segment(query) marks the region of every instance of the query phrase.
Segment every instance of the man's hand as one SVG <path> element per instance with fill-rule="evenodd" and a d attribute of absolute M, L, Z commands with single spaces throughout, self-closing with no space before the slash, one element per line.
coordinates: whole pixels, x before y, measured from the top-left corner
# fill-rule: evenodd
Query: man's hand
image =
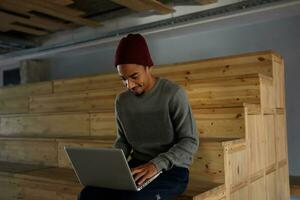
<path fill-rule="evenodd" d="M 153 163 L 148 163 L 141 165 L 137 167 L 131 169 L 133 176 L 135 180 L 138 185 L 141 185 L 146 181 L 158 173 L 156 167 Z"/>

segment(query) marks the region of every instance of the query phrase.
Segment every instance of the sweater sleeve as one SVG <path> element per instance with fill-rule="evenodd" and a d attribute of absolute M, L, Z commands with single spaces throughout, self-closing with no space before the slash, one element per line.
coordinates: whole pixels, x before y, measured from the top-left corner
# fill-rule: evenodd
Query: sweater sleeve
<path fill-rule="evenodd" d="M 190 165 L 193 159 L 193 154 L 197 151 L 199 144 L 199 136 L 195 120 L 193 117 L 190 105 L 189 104 L 188 98 L 185 92 L 182 88 L 179 88 L 171 99 L 169 103 L 169 111 L 173 126 L 176 140 L 175 144 L 166 152 L 163 152 L 149 162 L 154 163 L 156 167 L 159 171 L 163 169 L 166 170 L 170 169 L 174 165 L 179 165 L 179 166 L 183 163 Z"/>
<path fill-rule="evenodd" d="M 132 147 L 128 142 L 126 138 L 124 129 L 121 122 L 119 112 L 120 109 L 120 105 L 118 99 L 116 99 L 115 104 L 115 115 L 116 123 L 117 133 L 117 137 L 114 143 L 113 147 L 116 148 L 122 149 L 126 158 L 129 156 L 132 149 Z"/>

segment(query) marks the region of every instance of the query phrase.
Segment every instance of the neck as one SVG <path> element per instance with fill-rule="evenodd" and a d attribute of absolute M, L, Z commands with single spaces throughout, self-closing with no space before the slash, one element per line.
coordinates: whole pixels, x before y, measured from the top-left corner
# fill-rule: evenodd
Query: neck
<path fill-rule="evenodd" d="M 149 81 L 149 85 L 147 89 L 145 90 L 146 92 L 152 89 L 154 86 L 157 80 L 157 78 L 152 75 L 151 76 L 151 77 Z"/>

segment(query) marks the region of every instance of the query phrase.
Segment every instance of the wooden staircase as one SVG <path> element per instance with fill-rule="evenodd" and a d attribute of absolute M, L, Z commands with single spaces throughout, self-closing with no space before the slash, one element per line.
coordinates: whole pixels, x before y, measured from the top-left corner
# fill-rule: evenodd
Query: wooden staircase
<path fill-rule="evenodd" d="M 153 74 L 167 78 L 181 85 L 187 91 L 200 134 L 200 146 L 190 170 L 190 181 L 187 191 L 178 199 L 185 200 L 189 199 L 200 200 L 276 200 L 289 200 L 289 188 L 287 146 L 285 114 L 284 67 L 282 58 L 274 52 L 268 51 L 212 59 L 167 65 L 153 68 Z M 114 113 L 114 100 L 116 95 L 124 89 L 117 73 L 113 73 L 44 82 L 0 89 L 0 200 L 74 200 L 82 187 L 78 182 L 64 151 L 63 146 L 111 147 L 116 136 Z"/>

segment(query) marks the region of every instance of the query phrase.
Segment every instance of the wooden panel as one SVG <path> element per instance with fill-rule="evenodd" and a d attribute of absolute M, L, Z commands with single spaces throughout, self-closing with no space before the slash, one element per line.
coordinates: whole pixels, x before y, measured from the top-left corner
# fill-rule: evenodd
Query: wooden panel
<path fill-rule="evenodd" d="M 52 83 L 50 82 L 38 82 L 40 83 L 35 83 L 27 84 L 16 86 L 11 86 L 0 88 L 0 99 L 3 98 L 15 97 L 26 96 L 42 94 L 48 94 L 52 93 Z"/>
<path fill-rule="evenodd" d="M 274 94 L 273 79 L 269 77 L 261 75 L 260 76 L 260 88 L 261 100 L 261 104 L 262 108 L 275 108 L 275 99 Z"/>
<path fill-rule="evenodd" d="M 227 192 L 228 197 L 230 192 L 231 193 L 232 193 L 239 190 L 247 185 L 248 171 L 248 165 L 247 156 L 246 143 L 244 139 L 240 139 L 240 140 L 225 142 L 223 143 L 224 149 L 224 153 L 225 175 L 225 185 L 229 188 Z"/>
<path fill-rule="evenodd" d="M 0 114 L 17 113 L 28 113 L 29 109 L 29 106 L 28 97 L 17 97 L 19 98 L 14 98 L 0 99 Z"/>
<path fill-rule="evenodd" d="M 74 185 L 76 184 L 68 185 L 64 184 L 50 183 L 43 181 L 42 182 L 38 181 L 31 181 L 24 179 L 19 179 L 18 182 L 20 189 L 19 195 L 22 200 L 37 200 L 41 199 L 46 200 L 69 200 L 76 199 L 78 194 L 82 188 L 83 187 L 78 184 Z"/>
<path fill-rule="evenodd" d="M 74 140 L 76 139 L 71 139 L 69 140 L 58 140 L 58 166 L 61 167 L 66 167 L 71 168 L 71 165 L 67 156 L 64 149 L 65 146 L 70 147 L 68 146 L 77 147 L 112 147 L 114 139 L 104 140 L 86 140 L 80 139 Z"/>
<path fill-rule="evenodd" d="M 63 12 L 67 15 L 74 16 L 84 15 L 86 13 L 82 11 L 72 8 L 66 7 L 60 4 L 57 4 L 57 2 L 55 2 L 48 0 L 41 2 L 37 0 L 24 0 L 24 3 L 19 1 L 13 0 L 9 0 L 11 1 L 20 5 L 20 6 L 24 5 L 25 2 L 29 8 L 30 6 L 31 10 L 46 12 L 45 13 L 49 14 L 50 10 L 56 11 L 59 12 Z"/>
<path fill-rule="evenodd" d="M 276 172 L 273 172 L 267 175 L 266 176 L 266 194 L 267 198 L 265 199 L 270 200 L 275 200 L 276 198 Z"/>
<path fill-rule="evenodd" d="M 224 107 L 241 106 L 243 102 L 252 103 L 260 103 L 260 95 L 258 86 L 259 82 L 257 75 L 252 75 L 233 77 L 218 78 L 192 81 L 185 88 L 187 91 L 192 108 L 205 107 Z"/>
<path fill-rule="evenodd" d="M 26 27 L 28 26 L 23 26 L 20 24 L 7 24 L 9 25 L 5 25 L 8 31 L 9 30 L 13 30 L 29 34 L 38 36 L 42 36 L 48 34 L 48 32 L 39 30 L 32 28 Z M 2 26 L 1 24 L 0 26 Z"/>
<path fill-rule="evenodd" d="M 275 100 L 276 108 L 285 108 L 285 76 L 284 67 L 284 63 L 280 56 L 277 56 L 273 55 L 273 68 L 274 86 L 275 96 L 276 96 Z"/>
<path fill-rule="evenodd" d="M 219 138 L 217 137 L 226 138 L 238 138 L 245 137 L 244 116 L 243 109 L 239 108 L 225 108 L 223 109 L 193 109 L 193 114 L 195 118 L 200 135 L 200 137 L 208 137 Z"/>
<path fill-rule="evenodd" d="M 57 5 L 49 2 L 48 3 L 37 1 L 39 0 L 24 0 L 21 5 L 26 4 L 32 8 L 32 10 L 38 11 L 52 16 L 76 23 L 78 24 L 91 26 L 96 27 L 100 26 L 100 23 L 96 21 L 83 18 L 77 16 L 82 14 L 82 11 L 77 11 L 73 9 Z M 20 3 L 19 1 L 18 4 Z"/>
<path fill-rule="evenodd" d="M 224 183 L 224 165 L 223 148 L 221 143 L 219 142 L 209 141 L 199 139 L 201 144 L 198 150 L 194 157 L 194 161 L 193 164 L 190 169 L 190 176 L 193 177 L 193 180 L 204 181 L 219 183 Z"/>
<path fill-rule="evenodd" d="M 266 51 L 267 52 L 262 52 L 245 54 L 207 59 L 196 61 L 168 64 L 169 65 L 162 65 L 159 67 L 153 69 L 153 72 L 161 75 L 166 74 L 178 74 L 176 75 L 183 74 L 190 79 L 190 75 L 194 74 L 196 71 L 199 72 L 199 78 L 220 77 L 225 76 L 229 76 L 247 74 L 260 73 L 268 76 L 272 76 L 272 52 Z M 200 73 L 201 70 L 204 73 Z"/>
<path fill-rule="evenodd" d="M 114 113 L 112 112 L 103 112 L 101 113 L 92 113 L 91 116 L 91 135 L 94 136 L 115 136 L 117 132 L 116 128 L 115 117 Z"/>
<path fill-rule="evenodd" d="M 57 166 L 57 145 L 54 141 L 38 139 L 34 140 L 18 139 L 10 139 L 0 138 L 0 160 L 2 161 L 19 162 L 24 163 L 37 164 L 53 166 Z"/>
<path fill-rule="evenodd" d="M 39 96 L 35 96 L 30 99 L 30 112 L 52 112 L 73 111 L 71 112 L 78 111 L 84 111 L 107 110 L 114 110 L 114 103 L 116 95 L 114 91 L 109 90 L 105 91 L 104 89 L 100 91 L 87 92 L 77 93 L 69 93 L 59 94 Z"/>
<path fill-rule="evenodd" d="M 70 79 L 56 80 L 53 81 L 54 91 L 54 93 L 69 92 L 88 90 L 103 89 L 108 89 L 108 88 L 113 90 L 118 91 L 125 89 L 121 81 L 116 73 L 111 73 L 113 74 L 102 74 L 91 76 L 74 78 Z"/>
<path fill-rule="evenodd" d="M 2 176 L 0 176 L 0 186 L 1 184 L 0 191 L 0 199 L 3 200 L 13 200 L 18 199 L 19 195 L 19 189 L 17 184 L 14 178 L 10 177 Z"/>
<path fill-rule="evenodd" d="M 153 68 L 153 73 L 171 80 L 179 82 L 186 81 L 216 77 L 232 76 L 237 75 L 260 73 L 268 76 L 272 76 L 272 55 L 270 51 L 264 52 L 245 54 L 234 56 L 229 56 L 196 61 L 179 63 L 157 66 Z M 91 76 L 60 80 L 54 80 L 54 92 L 64 92 L 95 89 L 102 88 L 114 88 L 119 85 L 123 86 L 116 73 L 110 73 L 108 74 L 100 74 Z"/>
<path fill-rule="evenodd" d="M 245 137 L 244 117 L 243 108 L 225 108 L 223 109 L 194 109 L 193 112 L 200 135 L 201 138 L 238 138 Z M 99 113 L 91 113 L 91 135 L 95 136 L 99 136 L 116 135 L 116 130 L 115 117 L 113 112 L 103 112 Z"/>
<path fill-rule="evenodd" d="M 290 194 L 289 181 L 288 170 L 288 166 L 287 164 L 283 166 L 278 168 L 277 171 L 277 178 L 276 176 L 277 184 L 277 188 L 276 199 L 279 200 L 283 200 L 290 199 Z"/>
<path fill-rule="evenodd" d="M 266 200 L 267 198 L 266 194 L 266 190 L 265 186 L 264 177 L 263 177 L 259 179 L 258 179 L 250 184 L 249 189 L 249 194 L 250 198 L 248 199 L 255 200 Z"/>
<path fill-rule="evenodd" d="M 0 126 L 1 131 L 0 134 L 10 136 L 16 135 L 31 136 L 47 137 L 60 136 L 86 136 L 90 135 L 90 121 L 88 113 L 77 113 L 71 114 L 63 113 L 57 114 L 43 114 L 45 115 L 37 114 L 31 114 L 17 115 L 5 116 L 1 117 Z"/>
<path fill-rule="evenodd" d="M 248 194 L 249 196 L 248 186 L 245 186 L 239 189 L 240 190 L 234 191 L 234 192 L 230 194 L 230 198 L 227 199 L 234 200 L 247 200 L 249 199 Z"/>
<path fill-rule="evenodd" d="M 276 150 L 275 135 L 275 131 L 274 127 L 275 125 L 274 116 L 272 115 L 265 115 L 263 116 L 264 124 L 264 134 L 266 138 L 265 140 L 266 142 L 266 146 L 265 144 L 266 150 L 266 157 L 265 161 L 267 169 L 270 169 L 275 167 L 276 165 Z"/>
<path fill-rule="evenodd" d="M 251 161 L 249 164 L 249 172 L 251 177 L 259 176 L 262 173 L 265 168 L 265 155 L 264 157 L 265 152 L 264 147 L 265 149 L 265 137 L 264 133 L 262 120 L 263 120 L 261 115 L 250 115 L 246 116 L 246 139 L 249 143 L 249 158 Z"/>
<path fill-rule="evenodd" d="M 142 0 L 138 1 L 132 0 L 111 0 L 116 3 L 124 6 L 136 11 L 140 11 L 138 12 L 149 10 L 155 10 L 162 14 L 166 14 L 169 13 L 174 12 L 176 11 L 172 8 L 168 6 L 163 4 L 160 2 L 156 0 Z"/>
<path fill-rule="evenodd" d="M 276 142 L 276 149 L 277 161 L 279 162 L 283 160 L 287 159 L 287 140 L 286 127 L 286 123 L 285 114 L 276 114 L 275 117 L 275 124 Z"/>

